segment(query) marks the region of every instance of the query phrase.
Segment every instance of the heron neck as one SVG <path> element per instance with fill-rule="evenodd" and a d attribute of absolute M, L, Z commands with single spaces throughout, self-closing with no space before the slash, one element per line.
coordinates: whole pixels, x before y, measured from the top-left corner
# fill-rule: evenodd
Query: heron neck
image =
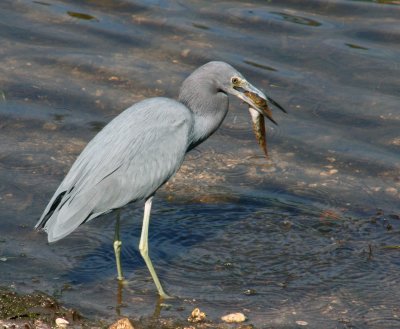
<path fill-rule="evenodd" d="M 228 111 L 228 96 L 222 92 L 216 92 L 214 93 L 205 93 L 196 95 L 196 97 L 185 98 L 180 95 L 179 99 L 183 104 L 187 106 L 192 113 L 193 117 L 193 124 L 191 142 L 188 148 L 188 151 L 201 143 L 214 133 L 222 123 Z"/>

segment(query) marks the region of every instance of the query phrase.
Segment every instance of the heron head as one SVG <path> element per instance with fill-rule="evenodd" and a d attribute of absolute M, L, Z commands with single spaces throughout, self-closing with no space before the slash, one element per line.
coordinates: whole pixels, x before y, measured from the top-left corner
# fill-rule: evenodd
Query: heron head
<path fill-rule="evenodd" d="M 268 158 L 264 118 L 265 117 L 276 125 L 277 125 L 276 121 L 273 119 L 272 115 L 271 104 L 287 114 L 286 110 L 271 98 L 267 96 L 261 91 L 248 82 L 241 74 L 232 68 L 229 78 L 225 76 L 224 81 L 224 91 L 237 97 L 249 105 L 249 109 L 253 123 L 253 128 L 259 144 Z"/>
<path fill-rule="evenodd" d="M 231 94 L 239 98 L 249 105 L 253 109 L 261 115 L 267 118 L 275 124 L 277 124 L 272 116 L 272 112 L 270 107 L 271 103 L 282 111 L 286 113 L 286 110 L 271 98 L 267 96 L 261 91 L 248 82 L 243 76 L 239 74 L 234 74 L 230 79 L 230 83 L 229 87 L 227 91 Z"/>
<path fill-rule="evenodd" d="M 192 109 L 192 111 L 202 113 L 208 109 L 216 109 L 215 105 L 220 103 L 214 101 L 213 95 L 217 95 L 221 100 L 221 94 L 232 94 L 248 104 L 253 124 L 254 131 L 258 141 L 267 156 L 264 117 L 276 124 L 278 123 L 272 118 L 271 104 L 286 113 L 283 107 L 276 102 L 246 80 L 243 75 L 230 65 L 224 62 L 212 61 L 198 68 L 184 81 L 180 91 L 179 100 Z M 222 121 L 228 109 L 228 102 L 223 98 L 227 107 L 222 107 L 221 113 L 224 114 L 218 124 L 214 126 L 211 133 L 217 128 Z"/>

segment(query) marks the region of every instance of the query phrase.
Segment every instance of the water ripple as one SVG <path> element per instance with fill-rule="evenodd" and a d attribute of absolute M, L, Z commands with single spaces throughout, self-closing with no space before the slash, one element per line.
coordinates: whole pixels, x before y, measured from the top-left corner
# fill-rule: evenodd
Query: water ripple
<path fill-rule="evenodd" d="M 31 228 L 54 190 L 76 157 L 96 131 L 123 109 L 140 99 L 161 95 L 176 98 L 181 82 L 195 68 L 209 60 L 224 60 L 236 67 L 250 81 L 289 110 L 288 116 L 273 110 L 279 127 L 266 124 L 271 159 L 266 160 L 254 139 L 247 107 L 231 98 L 230 110 L 222 127 L 198 149 L 190 153 L 178 174 L 154 198 L 149 236 L 150 255 L 162 282 L 169 293 L 180 296 L 164 314 L 180 317 L 198 305 L 214 320 L 227 311 L 244 311 L 254 326 L 295 328 L 302 320 L 311 328 L 362 327 L 399 328 L 398 250 L 399 210 L 398 102 L 399 50 L 398 6 L 392 1 L 311 1 L 274 2 L 220 2 L 116 1 L 0 2 L 2 49 L 0 104 L 1 119 L 0 184 L 1 231 L 5 239 L 0 251 L 10 258 L 1 265 L 1 280 L 22 289 L 40 289 L 54 295 L 62 290 L 61 301 L 97 318 L 110 318 L 119 308 L 124 314 L 152 315 L 157 297 L 154 285 L 138 250 L 143 212 L 142 205 L 125 207 L 121 212 L 123 269 L 128 283 L 122 290 L 123 304 L 119 305 L 112 243 L 116 213 L 111 213 L 86 224 L 61 241 L 47 246 L 45 234 L 36 234 Z"/>
<path fill-rule="evenodd" d="M 322 25 L 323 24 L 313 19 L 308 18 L 296 15 L 286 13 L 282 12 L 272 12 L 270 13 L 279 16 L 285 21 L 296 24 L 305 25 L 307 26 L 318 27 Z"/>

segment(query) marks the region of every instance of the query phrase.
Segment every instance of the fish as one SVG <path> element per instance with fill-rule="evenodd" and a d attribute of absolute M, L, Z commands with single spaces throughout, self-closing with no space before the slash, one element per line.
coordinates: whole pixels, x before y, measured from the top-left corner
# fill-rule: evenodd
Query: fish
<path fill-rule="evenodd" d="M 287 113 L 285 109 L 280 105 L 268 96 L 260 95 L 254 92 L 250 91 L 245 91 L 244 94 L 246 97 L 246 101 L 249 106 L 249 110 L 253 124 L 253 128 L 256 138 L 267 159 L 268 157 L 268 152 L 266 134 L 265 120 L 264 117 L 268 118 L 271 122 L 277 125 L 277 122 L 273 119 L 272 115 L 272 111 L 269 105 L 269 103 L 275 106 L 285 113 Z"/>
<path fill-rule="evenodd" d="M 268 152 L 266 136 L 266 130 L 264 116 L 258 111 L 251 107 L 249 107 L 249 110 L 251 117 L 253 125 L 253 130 L 255 134 L 257 140 L 266 157 L 267 159 L 268 157 Z"/>

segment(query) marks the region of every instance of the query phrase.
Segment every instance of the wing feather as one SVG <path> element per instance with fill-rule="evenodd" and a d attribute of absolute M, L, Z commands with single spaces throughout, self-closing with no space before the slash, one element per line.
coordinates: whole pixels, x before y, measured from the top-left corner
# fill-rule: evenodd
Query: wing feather
<path fill-rule="evenodd" d="M 136 104 L 123 112 L 113 120 L 100 132 L 89 143 L 77 159 L 50 201 L 36 227 L 41 228 L 48 232 L 48 238 L 50 242 L 63 238 L 84 222 L 109 211 L 123 206 L 128 203 L 145 199 L 151 195 L 173 175 L 179 168 L 189 145 L 192 126 L 192 117 L 190 111 L 182 104 L 170 99 L 162 98 L 152 98 Z"/>

